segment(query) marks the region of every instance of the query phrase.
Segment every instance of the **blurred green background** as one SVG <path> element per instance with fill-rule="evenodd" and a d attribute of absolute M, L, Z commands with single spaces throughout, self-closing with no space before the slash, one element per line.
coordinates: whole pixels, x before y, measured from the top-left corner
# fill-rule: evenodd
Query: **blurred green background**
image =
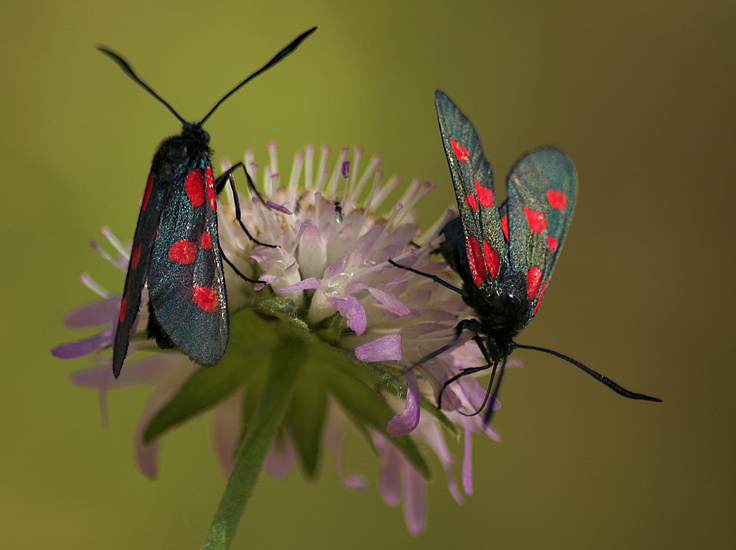
<path fill-rule="evenodd" d="M 441 470 L 428 488 L 428 529 L 416 539 L 407 535 L 401 510 L 384 506 L 375 489 L 360 495 L 341 488 L 328 458 L 317 484 L 295 475 L 283 482 L 262 476 L 234 547 L 367 548 L 733 548 L 736 543 L 734 276 L 736 181 L 736 5 L 725 2 L 438 2 L 409 3 L 283 2 L 5 2 L 0 8 L 2 159 L 4 186 L 0 402 L 0 546 L 7 548 L 199 548 L 225 483 L 210 448 L 207 422 L 200 419 L 164 438 L 158 481 L 145 480 L 135 469 L 131 440 L 147 391 L 137 388 L 110 395 L 110 426 L 101 427 L 97 393 L 72 387 L 68 376 L 89 362 L 54 360 L 48 348 L 82 335 L 61 326 L 62 315 L 94 297 L 74 280 L 83 270 L 117 293 L 123 280 L 86 245 L 103 224 L 130 240 L 151 158 L 160 139 L 180 131 L 175 119 L 92 47 L 100 41 L 126 54 L 140 74 L 188 119 L 199 118 L 219 96 L 308 26 L 321 27 L 293 56 L 231 98 L 207 124 L 218 158 L 236 159 L 250 146 L 263 164 L 267 140 L 277 140 L 283 166 L 305 143 L 363 147 L 367 155 L 381 155 L 384 172 L 437 183 L 420 221 L 425 227 L 454 200 L 433 107 L 434 88 L 444 89 L 475 123 L 500 182 L 522 151 L 553 143 L 569 152 L 580 174 L 577 212 L 543 308 L 518 341 L 554 348 L 574 356 L 629 388 L 663 398 L 664 404 L 631 403 L 556 358 L 521 352 L 526 368 L 509 373 L 502 394 L 505 409 L 493 419 L 504 441 L 475 440 L 475 491 L 461 507 L 450 498 Z M 375 460 L 357 440 L 350 456 L 350 469 L 367 471 L 375 482 Z"/>

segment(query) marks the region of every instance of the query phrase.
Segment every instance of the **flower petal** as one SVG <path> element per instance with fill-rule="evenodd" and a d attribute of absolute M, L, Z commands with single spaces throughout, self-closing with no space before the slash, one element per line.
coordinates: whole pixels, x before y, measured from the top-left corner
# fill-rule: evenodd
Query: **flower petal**
<path fill-rule="evenodd" d="M 393 437 L 396 437 L 409 434 L 416 428 L 419 423 L 421 409 L 420 404 L 421 395 L 416 377 L 411 369 L 405 367 L 404 372 L 407 384 L 407 391 L 405 408 L 401 414 L 393 417 L 388 423 L 387 428 L 387 433 Z"/>
<path fill-rule="evenodd" d="M 418 535 L 424 530 L 426 523 L 426 505 L 425 482 L 421 475 L 407 462 L 403 468 L 404 480 L 404 513 L 409 532 L 413 535 Z"/>
<path fill-rule="evenodd" d="M 377 301 L 383 305 L 390 311 L 400 317 L 410 315 L 413 311 L 412 309 L 403 304 L 400 300 L 388 293 L 372 287 L 367 286 L 366 284 L 358 281 L 348 283 L 346 290 L 347 293 L 351 295 L 356 293 L 361 290 L 367 290 Z"/>
<path fill-rule="evenodd" d="M 62 359 L 70 359 L 82 357 L 111 345 L 113 340 L 115 327 L 111 326 L 91 337 L 62 344 L 52 349 L 51 352 L 54 357 Z"/>
<path fill-rule="evenodd" d="M 70 328 L 78 329 L 109 324 L 115 318 L 119 311 L 121 298 L 120 294 L 108 297 L 96 302 L 82 306 L 72 311 L 65 316 L 63 320 L 64 325 Z"/>
<path fill-rule="evenodd" d="M 354 491 L 365 491 L 368 487 L 368 481 L 362 476 L 355 474 L 346 474 L 344 464 L 344 451 L 348 425 L 344 416 L 340 414 L 340 409 L 336 407 L 330 407 L 329 410 L 330 417 L 326 423 L 323 438 L 326 446 L 332 451 L 337 475 L 345 487 Z M 339 420 L 338 416 L 342 416 L 344 421 Z"/>
<path fill-rule="evenodd" d="M 368 292 L 390 311 L 401 317 L 409 315 L 414 311 L 405 305 L 399 300 L 387 293 L 377 289 L 368 287 Z"/>
<path fill-rule="evenodd" d="M 382 436 L 374 435 L 374 441 L 380 453 L 380 463 L 378 475 L 378 486 L 379 492 L 386 503 L 392 506 L 396 506 L 400 501 L 401 489 L 401 456 L 398 450 Z"/>
<path fill-rule="evenodd" d="M 116 379 L 112 373 L 111 361 L 105 361 L 104 366 L 75 372 L 71 377 L 72 383 L 82 387 L 97 388 L 100 392 L 100 409 L 103 425 L 107 425 L 107 390 L 115 390 L 140 385 L 146 385 L 155 383 L 166 377 L 170 376 L 172 362 L 185 362 L 181 356 L 173 354 L 167 354 L 163 356 L 147 357 L 141 360 L 129 363 L 126 367 L 126 376 Z M 136 344 L 131 344 L 130 353 L 134 351 Z"/>
<path fill-rule="evenodd" d="M 279 294 L 285 294 L 307 290 L 315 290 L 320 288 L 320 281 L 315 278 L 308 278 L 294 284 L 275 290 Z"/>
<path fill-rule="evenodd" d="M 400 361 L 402 357 L 401 343 L 402 339 L 401 334 L 390 334 L 378 338 L 372 341 L 355 348 L 355 355 L 360 361 L 367 362 Z"/>
<path fill-rule="evenodd" d="M 473 491 L 472 478 L 472 421 L 470 417 L 464 417 L 461 421 L 464 427 L 464 452 L 462 466 L 462 479 L 463 489 L 466 495 L 472 495 Z"/>
<path fill-rule="evenodd" d="M 302 224 L 297 257 L 299 264 L 299 269 L 303 278 L 318 277 L 322 277 L 327 261 L 327 249 L 318 228 L 311 220 L 308 219 Z"/>
<path fill-rule="evenodd" d="M 340 276 L 345 274 L 346 266 L 347 266 L 349 257 L 347 252 L 339 257 L 334 263 L 327 267 L 324 271 L 323 278 L 327 280 Z"/>
<path fill-rule="evenodd" d="M 150 479 L 155 479 L 157 476 L 157 459 L 159 447 L 161 439 L 159 438 L 146 445 L 143 444 L 143 435 L 151 419 L 168 400 L 174 392 L 174 388 L 168 388 L 165 386 L 161 386 L 153 391 L 146 404 L 137 426 L 134 441 L 136 460 L 139 469 L 144 475 Z"/>
<path fill-rule="evenodd" d="M 270 208 L 276 211 L 283 213 L 287 215 L 291 215 L 292 213 L 289 209 L 272 201 L 268 200 L 267 199 L 266 204 L 269 208 Z"/>
<path fill-rule="evenodd" d="M 264 467 L 272 476 L 281 479 L 285 478 L 292 470 L 296 460 L 296 452 L 293 441 L 290 437 L 279 438 L 278 435 L 272 442 L 267 456 L 265 460 Z"/>
<path fill-rule="evenodd" d="M 429 422 L 423 422 L 419 429 L 422 437 L 437 455 L 445 469 L 449 491 L 458 504 L 463 504 L 463 499 L 458 490 L 452 469 L 454 458 L 447 447 L 437 422 L 433 417 Z"/>
<path fill-rule="evenodd" d="M 222 470 L 225 475 L 229 476 L 232 470 L 234 463 L 234 458 L 238 441 L 238 427 L 241 416 L 240 407 L 243 398 L 241 392 L 236 392 L 212 410 L 211 423 L 211 435 L 212 443 L 214 448 Z"/>
<path fill-rule="evenodd" d="M 347 324 L 350 329 L 358 335 L 362 335 L 365 331 L 367 327 L 367 317 L 364 308 L 356 298 L 351 296 L 346 298 L 327 298 L 327 301 L 347 320 Z"/>

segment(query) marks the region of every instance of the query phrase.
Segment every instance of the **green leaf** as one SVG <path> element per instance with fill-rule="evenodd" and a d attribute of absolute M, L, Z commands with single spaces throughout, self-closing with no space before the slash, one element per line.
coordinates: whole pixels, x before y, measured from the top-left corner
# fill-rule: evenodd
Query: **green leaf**
<path fill-rule="evenodd" d="M 323 378 L 320 372 L 315 372 L 310 363 L 304 368 L 297 383 L 297 389 L 293 395 L 286 415 L 285 421 L 293 440 L 306 476 L 311 479 L 315 476 L 319 463 L 322 440 L 322 436 L 327 410 L 328 401 Z"/>
<path fill-rule="evenodd" d="M 276 340 L 273 331 L 267 329 L 268 324 L 259 319 L 253 312 L 245 310 L 231 318 L 231 336 L 227 353 L 217 365 L 209 368 L 204 367 L 197 369 L 166 404 L 156 413 L 147 426 L 143 436 L 143 443 L 147 444 L 159 437 L 169 430 L 209 410 L 243 386 L 260 371 L 264 371 L 269 363 L 272 349 Z"/>

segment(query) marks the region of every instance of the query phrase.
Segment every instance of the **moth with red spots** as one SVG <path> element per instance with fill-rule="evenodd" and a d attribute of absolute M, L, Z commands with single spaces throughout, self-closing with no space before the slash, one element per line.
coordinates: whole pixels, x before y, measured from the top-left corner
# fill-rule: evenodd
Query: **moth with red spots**
<path fill-rule="evenodd" d="M 419 364 L 455 347 L 463 330 L 475 333 L 474 339 L 488 364 L 482 367 L 464 369 L 445 383 L 442 390 L 461 377 L 491 368 L 490 398 L 485 417 L 487 423 L 502 380 L 507 358 L 517 348 L 543 351 L 569 361 L 625 397 L 654 401 L 659 399 L 626 390 L 611 380 L 563 354 L 543 348 L 518 344 L 513 340 L 536 314 L 562 247 L 572 216 L 576 197 L 577 179 L 574 166 L 566 154 L 553 147 L 534 150 L 517 161 L 507 179 L 507 199 L 499 207 L 494 193 L 492 169 L 484 154 L 480 140 L 471 122 L 443 92 L 436 91 L 435 102 L 440 130 L 459 210 L 459 216 L 448 223 L 443 230 L 445 239 L 438 250 L 463 281 L 462 290 L 434 276 L 408 268 L 412 272 L 426 276 L 460 293 L 465 302 L 475 310 L 476 318 L 461 321 L 456 328 L 456 336 L 451 342 L 420 360 Z M 441 407 L 442 391 L 437 404 Z"/>
<path fill-rule="evenodd" d="M 227 349 L 229 337 L 229 318 L 223 266 L 223 259 L 244 280 L 256 282 L 241 274 L 221 252 L 218 235 L 216 195 L 230 182 L 235 200 L 236 217 L 241 227 L 254 242 L 262 244 L 254 239 L 240 220 L 240 211 L 231 174 L 241 163 L 237 164 L 216 179 L 213 175 L 209 134 L 203 128 L 203 124 L 225 100 L 248 82 L 292 53 L 305 38 L 315 31 L 316 27 L 303 33 L 286 46 L 267 63 L 236 86 L 224 96 L 197 122 L 188 122 L 139 77 L 124 58 L 104 46 L 97 46 L 100 51 L 114 60 L 126 74 L 168 108 L 183 125 L 181 134 L 167 138 L 160 144 L 152 162 L 137 223 L 113 347 L 113 374 L 117 378 L 121 371 L 139 310 L 143 288 L 148 285 L 149 303 L 148 331 L 160 348 L 177 348 L 196 363 L 208 366 L 218 363 Z M 246 172 L 251 189 L 260 197 Z"/>

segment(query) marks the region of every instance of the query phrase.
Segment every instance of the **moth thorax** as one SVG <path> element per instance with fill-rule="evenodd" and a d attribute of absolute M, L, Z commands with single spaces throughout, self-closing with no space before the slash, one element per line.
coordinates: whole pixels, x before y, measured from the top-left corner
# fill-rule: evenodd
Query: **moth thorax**
<path fill-rule="evenodd" d="M 473 307 L 487 332 L 495 332 L 499 338 L 512 338 L 525 326 L 528 315 L 529 302 L 526 295 L 526 290 L 522 283 L 522 280 L 514 275 L 508 275 L 501 283 L 489 285 L 479 288 L 472 285 L 466 285 L 465 289 L 468 294 L 468 303 Z"/>
<path fill-rule="evenodd" d="M 187 123 L 182 128 L 182 136 L 193 143 L 196 147 L 197 145 L 201 148 L 205 148 L 209 145 L 210 139 L 209 133 L 198 123 Z"/>

